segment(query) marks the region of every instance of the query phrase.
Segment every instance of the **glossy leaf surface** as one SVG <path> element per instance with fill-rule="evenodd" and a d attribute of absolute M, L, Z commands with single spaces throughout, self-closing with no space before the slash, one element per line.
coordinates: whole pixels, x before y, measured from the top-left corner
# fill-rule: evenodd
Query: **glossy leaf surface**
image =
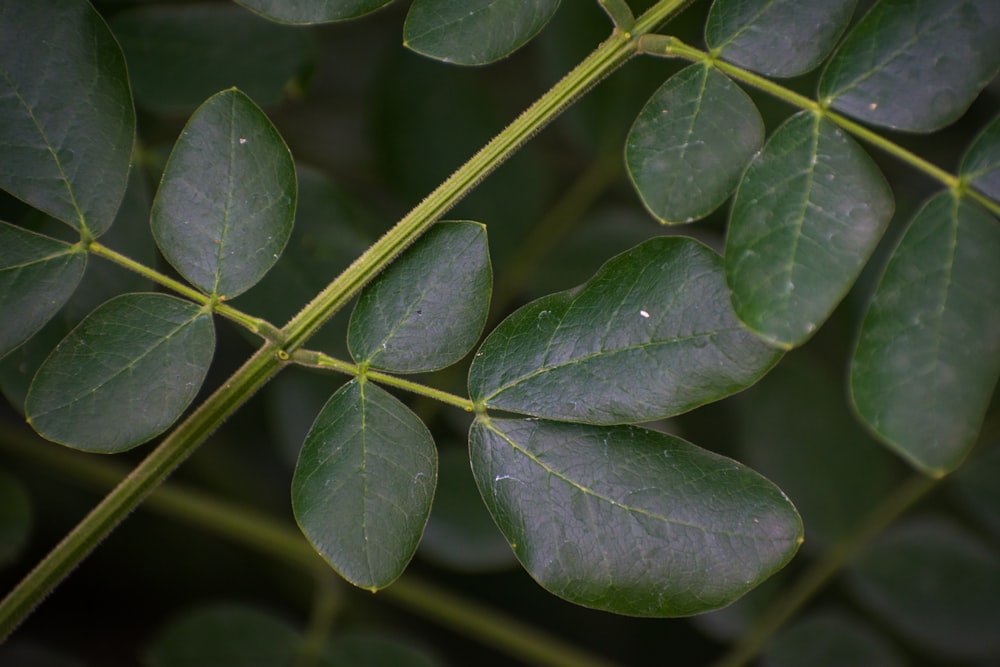
<path fill-rule="evenodd" d="M 765 339 L 783 347 L 793 347 L 807 340 L 830 314 L 850 288 L 884 232 L 894 208 L 891 190 L 872 159 L 843 131 L 812 113 L 802 112 L 779 128 L 745 173 L 734 200 L 726 242 L 725 265 L 735 311 L 745 325 Z"/>
<path fill-rule="evenodd" d="M 791 77 L 805 73 L 819 65 L 833 48 L 850 21 L 857 0 L 715 0 L 710 11 L 705 28 L 706 43 L 713 52 L 723 59 L 751 70 L 775 77 Z"/>
<path fill-rule="evenodd" d="M 760 115 L 750 98 L 727 77 L 712 67 L 693 65 L 673 76 L 649 99 L 633 125 L 626 142 L 626 163 L 633 182 L 646 206 L 654 216 L 664 223 L 689 222 L 708 215 L 725 201 L 734 190 L 744 169 L 763 144 L 764 128 Z"/>
<path fill-rule="evenodd" d="M 819 85 L 819 97 L 834 109 L 875 125 L 908 131 L 929 132 L 945 126 L 958 118 L 1000 69 L 1000 44 L 996 41 L 1000 30 L 1000 5 L 993 0 L 882 0 L 853 28 L 825 69 Z"/>
<path fill-rule="evenodd" d="M 488 312 L 492 280 L 485 225 L 466 222 L 446 222 L 437 224 L 399 257 L 374 281 L 361 294 L 352 315 L 348 335 L 349 348 L 356 362 L 395 372 L 414 372 L 435 370 L 457 362 L 471 350 L 482 332 Z"/>
<path fill-rule="evenodd" d="M 429 432 L 417 416 L 392 395 L 373 384 L 354 379 L 335 393 L 323 408 L 305 439 L 292 483 L 292 505 L 302 531 L 321 554 L 343 577 L 355 585 L 375 591 L 388 585 L 400 575 L 415 552 L 430 512 L 437 474 L 437 452 Z"/>
<path fill-rule="evenodd" d="M 546 589 L 576 604 L 634 616 L 679 616 L 699 613 L 729 604 L 782 567 L 797 552 L 803 529 L 794 507 L 776 486 L 748 468 L 672 436 L 631 426 L 597 427 L 537 420 L 489 420 L 475 421 L 470 434 L 470 454 L 476 482 L 494 518 L 527 571 Z"/>
<path fill-rule="evenodd" d="M 962 161 L 960 172 L 963 177 L 968 179 L 975 188 L 1000 203 L 1000 116 L 997 116 L 980 134 L 969 147 Z"/>
<path fill-rule="evenodd" d="M 57 313 L 73 293 L 82 278 L 86 265 L 86 254 L 69 244 L 0 221 L 0 310 L 3 314 L 3 325 L 0 329 L 0 358 L 5 355 L 32 335 Z"/>
<path fill-rule="evenodd" d="M 848 665 L 855 667 L 903 667 L 908 663 L 886 638 L 877 633 L 871 626 L 843 612 L 826 610 L 804 616 L 771 640 L 762 656 L 761 667 L 799 667 L 803 665 L 814 667 L 841 667 Z"/>
<path fill-rule="evenodd" d="M 205 293 L 232 298 L 253 286 L 275 264 L 291 233 L 296 199 L 295 169 L 287 146 L 263 112 L 242 92 L 232 89 L 216 94 L 195 111 L 177 141 L 166 166 L 152 209 L 151 225 L 158 247 L 176 270 Z"/>
<path fill-rule="evenodd" d="M 236 0 L 237 3 L 272 20 L 283 23 L 306 24 L 328 22 L 356 18 L 376 10 L 392 2 L 392 0 Z"/>
<path fill-rule="evenodd" d="M 158 294 L 127 294 L 108 301 L 92 313 L 59 344 L 37 372 L 26 399 L 26 412 L 33 427 L 45 438 L 83 450 L 106 453 L 126 450 L 158 435 L 175 421 L 197 394 L 212 358 L 215 344 L 214 329 L 210 315 L 197 305 L 169 296 Z"/>
<path fill-rule="evenodd" d="M 552 17 L 559 5 L 559 0 L 413 0 L 404 25 L 404 44 L 409 48 L 424 55 L 447 62 L 465 65 L 479 65 L 489 63 L 508 56 L 536 35 Z"/>
<path fill-rule="evenodd" d="M 470 369 L 469 383 L 471 399 L 490 408 L 554 419 L 609 424 L 649 421 L 677 414 L 744 389 L 758 379 L 776 362 L 781 353 L 763 343 L 741 327 L 731 309 L 719 257 L 704 245 L 684 237 L 657 237 L 608 261 L 589 282 L 575 289 L 544 297 L 519 309 L 494 330 L 481 347 Z"/>
<path fill-rule="evenodd" d="M 105 22 L 86 0 L 53 0 L 49 2 L 22 2 L 7 0 L 0 9 L 0 115 L 0 188 L 75 228 L 87 230 L 97 237 L 110 227 L 125 190 L 129 171 L 135 122 L 124 58 Z"/>
<path fill-rule="evenodd" d="M 885 623 L 908 638 L 912 642 L 954 660 L 968 660 L 995 655 L 1000 648 L 1000 636 L 996 632 L 1000 619 L 1000 555 L 994 546 L 981 541 L 953 521 L 942 517 L 924 517 L 896 526 L 883 535 L 850 567 L 848 582 L 858 598 Z"/>
<path fill-rule="evenodd" d="M 227 87 L 236 86 L 258 103 L 264 105 L 278 104 L 284 97 L 286 85 L 304 73 L 312 59 L 311 43 L 307 32 L 268 21 L 234 5 L 222 4 L 188 4 L 171 6 L 161 5 L 138 7 L 113 15 L 110 24 L 128 60 L 129 72 L 137 105 L 162 112 L 192 111 L 211 95 Z"/>
<path fill-rule="evenodd" d="M 912 464 L 930 474 L 942 474 L 956 468 L 974 444 L 1000 371 L 1000 268 L 1000 224 L 974 203 L 943 193 L 930 200 L 914 218 L 886 268 L 863 323 L 851 367 L 851 391 L 856 410 L 876 434 Z"/>

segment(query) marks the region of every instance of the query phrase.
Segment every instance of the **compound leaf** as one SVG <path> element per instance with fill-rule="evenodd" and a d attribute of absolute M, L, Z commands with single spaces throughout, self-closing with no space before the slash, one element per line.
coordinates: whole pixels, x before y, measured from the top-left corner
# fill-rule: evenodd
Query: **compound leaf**
<path fill-rule="evenodd" d="M 945 126 L 958 118 L 1000 69 L 1000 5 L 994 0 L 883 0 L 876 4 L 850 32 L 824 70 L 819 86 L 819 98 L 837 110 L 878 126 L 914 132 L 929 132 Z"/>
<path fill-rule="evenodd" d="M 713 52 L 723 59 L 749 69 L 774 77 L 791 77 L 806 73 L 820 64 L 833 48 L 837 40 L 848 26 L 857 0 L 715 0 L 707 19 L 705 30 L 706 43 Z"/>
<path fill-rule="evenodd" d="M 969 147 L 961 163 L 960 174 L 965 178 L 977 189 L 1000 204 L 1000 116 L 997 116 L 980 134 Z"/>
<path fill-rule="evenodd" d="M 682 237 L 662 237 L 649 240 L 607 262 L 590 281 L 578 288 L 544 297 L 519 309 L 498 326 L 480 347 L 469 373 L 470 396 L 485 407 L 562 420 L 604 424 L 645 422 L 681 413 L 746 388 L 772 367 L 781 354 L 742 328 L 732 311 L 719 257 L 699 242 Z"/>
<path fill-rule="evenodd" d="M 763 144 L 764 128 L 760 115 L 750 98 L 727 77 L 711 66 L 693 65 L 673 76 L 658 89 L 646 104 L 630 130 L 626 144 L 626 163 L 631 178 L 645 205 L 656 218 L 665 223 L 689 222 L 708 215 L 725 201 L 735 188 L 744 169 Z"/>
<path fill-rule="evenodd" d="M 124 451 L 154 437 L 170 426 L 196 396 L 214 353 L 215 338 L 211 315 L 195 304 L 166 295 L 133 293 L 117 297 L 103 304 L 87 317 L 56 347 L 38 371 L 26 397 L 25 408 L 30 423 L 44 437 L 82 450 L 105 453 Z"/>
<path fill-rule="evenodd" d="M 404 25 L 404 44 L 415 52 L 447 62 L 465 65 L 481 65 L 501 59 L 511 54 L 537 34 L 553 16 L 559 5 L 559 0 L 415 0 L 411 6 Z"/>
<path fill-rule="evenodd" d="M 0 7 L 0 109 L 0 187 L 20 199 L 79 230 L 96 237 L 109 229 L 126 189 L 132 148 L 135 120 L 124 57 L 103 19 L 86 0 L 53 0 L 49 2 L 23 2 L 5 0 Z"/>
<path fill-rule="evenodd" d="M 363 291 L 353 312 L 348 333 L 348 342 L 352 356 L 360 363 L 366 363 L 373 367 L 401 373 L 436 370 L 457 362 L 471 350 L 482 332 L 488 311 L 492 281 L 485 226 L 469 222 L 447 222 L 437 224 L 393 263 Z"/>
<path fill-rule="evenodd" d="M 973 202 L 943 192 L 929 201 L 915 217 L 889 261 L 863 323 L 851 366 L 851 393 L 857 412 L 873 431 L 902 457 L 929 474 L 943 474 L 957 467 L 974 444 L 1000 372 L 1000 265 L 1000 224 Z"/>
<path fill-rule="evenodd" d="M 263 112 L 244 94 L 232 88 L 214 95 L 194 112 L 173 148 L 152 206 L 151 225 L 158 247 L 178 272 L 206 293 L 231 298 L 254 286 L 276 262 L 291 233 L 296 201 L 296 172 L 287 146 Z"/>
<path fill-rule="evenodd" d="M 0 309 L 3 313 L 3 325 L 0 329 L 0 359 L 32 335 L 56 314 L 74 292 L 82 277 L 86 266 L 86 253 L 77 247 L 0 221 Z"/>
<path fill-rule="evenodd" d="M 323 408 L 306 437 L 292 482 L 292 502 L 296 519 L 305 535 L 334 569 L 353 584 L 373 591 L 388 585 L 402 573 L 417 548 L 431 508 L 437 473 L 437 452 L 430 434 L 418 417 L 388 392 L 366 381 L 354 379 L 336 392 Z"/>
<path fill-rule="evenodd" d="M 700 613 L 731 603 L 788 563 L 802 540 L 802 523 L 793 506 L 775 485 L 743 465 L 666 434 L 630 426 L 598 427 L 538 420 L 480 419 L 474 423 L 469 437 L 473 473 L 488 508 L 527 571 L 547 590 L 576 604 L 634 616 L 678 616 Z"/>
<path fill-rule="evenodd" d="M 743 323 L 767 341 L 788 348 L 801 344 L 823 323 L 850 288 L 882 236 L 894 209 L 891 190 L 872 159 L 846 133 L 815 114 L 803 111 L 778 129 L 745 173 L 734 200 L 725 251 L 726 279 L 732 291 L 733 307 Z"/>
<path fill-rule="evenodd" d="M 310 24 L 337 21 L 356 18 L 374 11 L 388 4 L 394 0 L 234 0 L 239 4 L 267 18 L 280 23 L 301 24 Z"/>

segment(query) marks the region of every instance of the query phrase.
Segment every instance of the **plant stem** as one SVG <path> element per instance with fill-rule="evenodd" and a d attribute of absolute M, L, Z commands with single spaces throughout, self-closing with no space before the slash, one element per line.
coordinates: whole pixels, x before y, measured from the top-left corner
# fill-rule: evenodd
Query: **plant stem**
<path fill-rule="evenodd" d="M 741 667 L 748 664 L 759 653 L 770 638 L 832 579 L 838 573 L 846 566 L 857 553 L 883 531 L 885 527 L 911 507 L 936 486 L 940 479 L 915 474 L 872 510 L 854 533 L 832 548 L 819 560 L 793 585 L 758 617 L 750 629 L 713 667 Z"/>

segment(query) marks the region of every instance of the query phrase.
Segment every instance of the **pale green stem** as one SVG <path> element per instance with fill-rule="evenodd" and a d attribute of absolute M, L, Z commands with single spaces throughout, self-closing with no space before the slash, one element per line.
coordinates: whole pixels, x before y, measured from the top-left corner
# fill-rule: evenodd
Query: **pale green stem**
<path fill-rule="evenodd" d="M 634 17 L 630 8 L 625 0 L 598 0 L 598 3 L 607 14 L 616 28 L 623 31 L 630 31 L 634 23 Z"/>

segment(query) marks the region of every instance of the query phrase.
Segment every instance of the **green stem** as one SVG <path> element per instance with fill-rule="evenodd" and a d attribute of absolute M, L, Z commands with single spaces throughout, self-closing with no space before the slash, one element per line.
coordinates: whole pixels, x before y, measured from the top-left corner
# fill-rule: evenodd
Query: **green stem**
<path fill-rule="evenodd" d="M 920 475 L 914 475 L 874 509 L 854 532 L 830 550 L 808 570 L 785 594 L 780 597 L 755 621 L 750 629 L 713 667 L 741 667 L 750 663 L 759 653 L 772 636 L 809 601 L 867 545 L 891 523 L 934 488 L 940 480 Z"/>

